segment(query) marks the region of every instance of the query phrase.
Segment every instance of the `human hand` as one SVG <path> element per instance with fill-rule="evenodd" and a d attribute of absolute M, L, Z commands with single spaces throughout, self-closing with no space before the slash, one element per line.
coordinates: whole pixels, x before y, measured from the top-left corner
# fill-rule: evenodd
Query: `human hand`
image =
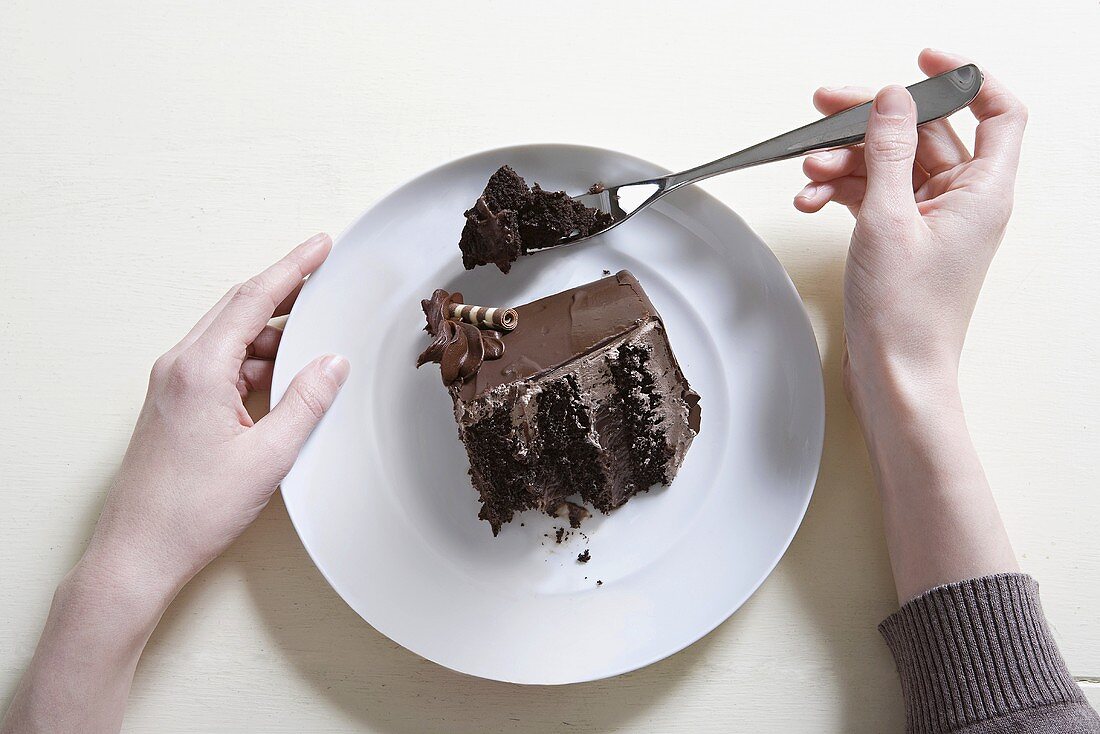
<path fill-rule="evenodd" d="M 865 145 L 806 157 L 803 170 L 811 181 L 793 201 L 798 210 L 815 213 L 831 200 L 846 205 L 856 217 L 847 263 L 844 288 L 845 355 L 844 366 L 845 386 L 860 418 L 882 399 L 892 401 L 899 391 L 954 388 L 959 358 L 969 321 L 989 265 L 1002 239 L 1012 208 L 1014 183 L 1027 114 L 1023 105 L 999 81 L 986 75 L 982 90 L 969 107 L 979 121 L 972 156 L 946 119 L 915 128 L 915 107 L 906 89 L 889 86 L 878 94 L 869 120 Z M 872 98 L 868 90 L 847 87 L 817 90 L 814 105 L 829 115 Z M 918 56 L 920 68 L 931 77 L 967 63 L 962 57 L 927 49 Z"/>
<path fill-rule="evenodd" d="M 288 313 L 305 278 L 324 262 L 333 243 L 322 233 L 305 242 L 261 274 L 232 289 L 153 368 L 147 396 L 122 465 L 84 555 L 58 587 L 39 644 L 0 727 L 3 732 L 43 731 L 60 732 L 119 731 L 138 659 L 160 616 L 180 588 L 201 568 L 223 551 L 256 517 L 292 465 L 302 444 L 331 404 L 351 368 L 345 359 L 331 355 L 315 359 L 294 378 L 284 396 L 268 415 L 254 423 L 242 401 L 252 391 L 269 389 L 281 332 L 268 323 L 272 317 Z"/>
<path fill-rule="evenodd" d="M 250 391 L 269 389 L 281 331 L 267 322 L 273 317 L 288 314 L 305 278 L 324 262 L 333 244 L 328 236 L 319 233 L 263 272 L 229 291 L 179 343 L 158 359 L 152 370 L 147 396 L 119 473 L 111 489 L 88 549 L 77 569 L 92 570 L 98 580 L 109 574 L 115 584 L 141 587 L 133 598 L 152 598 L 162 607 L 193 575 L 224 550 L 252 523 L 291 467 L 301 447 L 336 396 L 351 369 L 346 359 L 332 355 L 316 358 L 294 378 L 281 402 L 255 424 L 243 404 Z"/>

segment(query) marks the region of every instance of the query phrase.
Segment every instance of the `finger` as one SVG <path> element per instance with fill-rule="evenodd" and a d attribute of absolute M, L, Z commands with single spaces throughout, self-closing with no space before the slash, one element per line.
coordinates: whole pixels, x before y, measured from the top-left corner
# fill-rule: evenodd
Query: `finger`
<path fill-rule="evenodd" d="M 918 132 L 917 163 L 930 175 L 935 175 L 970 160 L 970 153 L 947 121 L 938 121 L 922 126 Z M 845 155 L 829 160 L 829 165 L 819 166 L 815 158 L 821 157 L 820 153 L 806 159 L 803 170 L 811 180 L 828 180 L 847 175 L 865 175 L 862 146 L 826 152 Z M 814 95 L 814 106 L 824 114 L 832 114 L 868 101 L 874 96 L 868 89 L 861 87 L 820 88 Z M 915 182 L 915 189 L 924 182 Z"/>
<path fill-rule="evenodd" d="M 866 191 L 860 211 L 861 217 L 870 211 L 876 220 L 886 222 L 916 219 L 918 215 L 914 195 L 914 161 L 917 141 L 915 104 L 908 91 L 901 86 L 887 86 L 877 95 L 868 119 L 865 148 L 867 175 Z"/>
<path fill-rule="evenodd" d="M 289 297 L 307 275 L 313 272 L 323 263 L 333 245 L 327 234 L 318 234 L 297 247 L 282 259 L 239 287 L 195 343 L 222 355 L 243 359 L 247 347 L 265 327 L 277 308 Z"/>
<path fill-rule="evenodd" d="M 915 194 L 929 179 L 930 175 L 919 163 L 915 163 L 912 172 L 912 189 Z"/>
<path fill-rule="evenodd" d="M 203 316 L 176 346 L 176 350 L 182 350 L 189 346 L 202 334 L 213 320 L 222 310 L 236 291 L 237 285 L 227 291 L 215 305 L 207 312 Z M 291 293 L 273 312 L 274 317 L 283 316 L 289 314 L 304 284 L 304 281 L 299 283 Z"/>
<path fill-rule="evenodd" d="M 819 184 L 811 182 L 795 197 L 794 205 L 800 211 L 807 213 L 813 213 L 818 211 L 831 201 L 839 203 L 849 207 L 859 207 L 864 198 L 866 186 L 866 180 L 856 176 L 849 176 Z"/>
<path fill-rule="evenodd" d="M 812 181 L 823 182 L 850 175 L 863 175 L 864 169 L 863 150 L 847 148 L 819 152 L 805 158 L 803 162 L 803 173 Z"/>
<path fill-rule="evenodd" d="M 924 125 L 918 128 L 918 144 L 916 154 L 916 162 L 931 176 L 935 176 L 971 160 L 970 153 L 951 125 L 947 120 L 938 120 Z"/>
<path fill-rule="evenodd" d="M 247 397 L 249 393 L 256 391 L 265 391 L 270 390 L 274 367 L 274 362 L 260 359 L 246 359 L 242 364 L 239 375 L 237 386 L 242 398 Z"/>
<path fill-rule="evenodd" d="M 826 115 L 834 114 L 866 102 L 873 98 L 873 92 L 866 87 L 854 86 L 841 86 L 839 87 L 823 87 L 816 90 L 813 96 L 813 102 L 816 109 Z M 804 170 L 810 179 L 824 180 L 849 175 L 865 176 L 865 169 L 863 165 L 863 145 L 857 145 L 832 151 L 825 151 L 815 154 L 814 158 L 820 158 L 823 154 L 832 153 L 835 157 L 830 160 L 827 155 L 825 160 L 833 165 L 818 169 L 827 177 L 818 179 L 804 166 Z M 818 161 L 808 164 L 812 170 Z"/>
<path fill-rule="evenodd" d="M 273 313 L 274 317 L 284 316 L 289 314 L 304 284 L 304 279 L 291 292 L 275 309 Z"/>
<path fill-rule="evenodd" d="M 971 159 L 971 155 L 965 144 L 958 136 L 950 122 L 946 119 L 932 122 L 922 126 L 918 132 L 918 143 L 917 160 L 932 177 Z M 951 64 L 935 72 L 929 69 L 940 68 L 936 63 L 935 52 L 930 56 L 925 56 L 931 49 L 927 49 L 918 56 L 918 65 L 930 77 L 956 68 L 959 64 Z M 928 66 L 929 60 L 934 65 Z"/>
<path fill-rule="evenodd" d="M 813 102 L 816 109 L 825 115 L 830 115 L 869 101 L 874 97 L 873 91 L 869 88 L 857 86 L 840 86 L 838 87 L 822 87 L 816 90 L 813 96 Z"/>
<path fill-rule="evenodd" d="M 291 382 L 279 403 L 273 407 L 268 415 L 261 419 L 249 433 L 253 440 L 260 441 L 266 454 L 265 463 L 277 467 L 282 474 L 288 471 L 305 441 L 332 404 L 340 388 L 346 380 L 350 371 L 350 365 L 345 358 L 335 355 L 326 355 L 315 360 L 302 369 Z"/>
<path fill-rule="evenodd" d="M 248 357 L 266 360 L 274 360 L 277 354 L 283 331 L 275 326 L 267 325 L 256 338 L 247 348 L 246 353 Z"/>
<path fill-rule="evenodd" d="M 1027 119 L 1027 109 L 1001 82 L 983 71 L 984 80 L 980 91 L 969 107 L 979 123 L 975 136 L 974 157 L 996 160 L 1011 167 L 1014 172 L 1018 163 L 1023 134 Z M 970 62 L 962 56 L 925 48 L 918 57 L 918 64 L 925 73 L 931 75 L 940 74 Z"/>
<path fill-rule="evenodd" d="M 208 311 L 207 311 L 179 342 L 175 345 L 171 351 L 178 352 L 184 350 L 203 334 L 213 320 L 222 310 L 229 301 L 237 287 L 233 287 L 223 295 L 219 301 Z"/>

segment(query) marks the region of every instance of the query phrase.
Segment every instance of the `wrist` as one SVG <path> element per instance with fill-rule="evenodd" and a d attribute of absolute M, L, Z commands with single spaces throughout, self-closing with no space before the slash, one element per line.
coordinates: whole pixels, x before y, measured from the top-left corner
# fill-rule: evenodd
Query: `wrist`
<path fill-rule="evenodd" d="M 154 629 L 163 613 L 182 586 L 181 583 L 155 573 L 143 563 L 118 549 L 106 548 L 100 540 L 94 537 L 84 555 L 58 586 L 54 599 L 63 603 L 67 609 L 86 618 L 109 623 L 111 637 L 123 647 L 135 645 L 140 649 Z"/>
<path fill-rule="evenodd" d="M 873 452 L 876 441 L 918 438 L 936 426 L 956 420 L 964 423 L 956 364 L 949 359 L 916 361 L 884 355 L 869 359 L 855 353 L 850 353 L 845 378 L 845 384 L 850 400 L 860 422 L 869 447 Z"/>
<path fill-rule="evenodd" d="M 38 731 L 119 731 L 125 702 L 137 664 L 169 598 L 152 592 L 138 575 L 98 557 L 97 542 L 94 538 L 87 552 L 58 585 L 33 657 L 5 720 L 15 730 L 32 729 Z"/>

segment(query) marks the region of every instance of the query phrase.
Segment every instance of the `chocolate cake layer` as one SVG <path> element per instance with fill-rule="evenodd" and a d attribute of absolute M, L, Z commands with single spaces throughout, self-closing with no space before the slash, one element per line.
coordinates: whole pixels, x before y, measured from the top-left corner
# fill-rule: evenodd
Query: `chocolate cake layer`
<path fill-rule="evenodd" d="M 528 187 L 525 180 L 506 164 L 491 176 L 482 194 L 471 208 L 464 212 L 466 220 L 459 243 L 465 269 L 471 269 L 479 265 L 494 264 L 504 273 L 509 272 L 512 262 L 530 251 L 554 246 L 562 238 L 575 231 L 585 236 L 611 224 L 610 215 L 575 201 L 563 191 L 545 191 L 536 183 L 532 189 Z"/>
<path fill-rule="evenodd" d="M 619 274 L 517 307 L 519 327 L 500 337 L 505 349 L 501 358 L 483 361 L 469 379 L 449 385 L 460 433 L 469 454 L 471 478 L 483 501 L 480 517 L 491 524 L 494 534 L 519 511 L 534 508 L 553 514 L 567 513 L 578 522 L 584 513 L 566 500 L 573 497 L 605 513 L 655 484 L 670 483 L 699 428 L 699 398 L 686 381 L 669 345 L 662 320 L 636 279 L 626 270 Z"/>

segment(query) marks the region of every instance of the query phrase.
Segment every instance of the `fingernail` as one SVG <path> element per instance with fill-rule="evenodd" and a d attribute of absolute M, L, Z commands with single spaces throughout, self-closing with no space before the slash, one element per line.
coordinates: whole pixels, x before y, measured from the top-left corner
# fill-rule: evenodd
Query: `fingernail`
<path fill-rule="evenodd" d="M 826 162 L 831 160 L 836 157 L 836 153 L 833 151 L 822 151 L 811 156 L 817 161 L 822 162 Z"/>
<path fill-rule="evenodd" d="M 796 198 L 807 199 L 813 199 L 818 190 L 818 186 L 812 183 L 805 186 L 796 196 Z"/>
<path fill-rule="evenodd" d="M 908 116 L 912 102 L 909 92 L 902 87 L 894 85 L 885 88 L 876 96 L 875 105 L 876 112 L 880 115 L 890 117 L 903 117 Z"/>
<path fill-rule="evenodd" d="M 350 372 L 350 364 L 348 360 L 342 356 L 338 355 L 328 355 L 323 358 L 320 366 L 322 371 L 339 385 L 343 385 L 346 381 Z"/>
<path fill-rule="evenodd" d="M 836 85 L 834 86 L 825 86 L 821 88 L 824 90 L 830 92 L 834 92 L 844 90 L 848 85 Z"/>
<path fill-rule="evenodd" d="M 329 235 L 323 232 L 314 235 L 301 244 L 300 247 L 303 250 L 311 250 L 323 244 L 326 244 L 329 239 Z"/>

